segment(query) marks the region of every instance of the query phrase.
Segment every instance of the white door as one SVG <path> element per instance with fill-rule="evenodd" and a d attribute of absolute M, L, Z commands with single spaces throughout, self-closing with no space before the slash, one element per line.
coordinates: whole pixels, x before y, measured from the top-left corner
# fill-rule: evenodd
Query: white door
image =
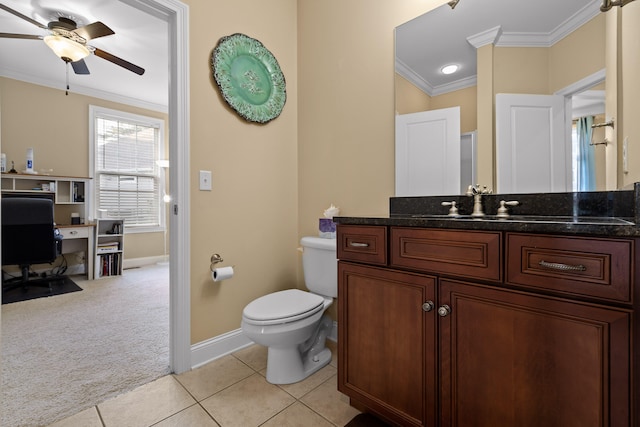
<path fill-rule="evenodd" d="M 396 116 L 396 141 L 395 164 L 396 177 L 395 186 L 395 196 L 455 195 L 460 193 L 460 107 L 453 107 L 444 109 L 414 113 Z"/>
<path fill-rule="evenodd" d="M 477 131 L 462 134 L 460 138 L 461 157 L 460 162 L 461 167 L 460 178 L 461 178 L 460 185 L 460 194 L 466 193 L 469 185 L 477 184 Z"/>
<path fill-rule="evenodd" d="M 571 190 L 571 146 L 566 137 L 565 101 L 563 96 L 555 95 L 496 94 L 496 161 L 497 193 L 563 192 Z"/>

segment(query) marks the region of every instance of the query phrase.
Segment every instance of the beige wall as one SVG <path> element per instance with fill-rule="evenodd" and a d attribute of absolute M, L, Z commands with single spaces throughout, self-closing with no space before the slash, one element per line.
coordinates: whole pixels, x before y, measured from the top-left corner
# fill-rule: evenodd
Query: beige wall
<path fill-rule="evenodd" d="M 87 177 L 89 173 L 89 104 L 163 119 L 168 126 L 167 114 L 103 100 L 70 92 L 67 97 L 65 91 L 0 77 L 0 88 L 1 132 L 2 152 L 6 154 L 9 169 L 12 159 L 15 163 L 15 168 L 20 171 L 25 169 L 26 147 L 34 148 L 34 168 L 38 171 L 51 169 L 53 175 Z M 125 236 L 125 259 L 150 257 L 163 255 L 164 247 L 163 241 L 164 233 L 139 233 Z"/>
<path fill-rule="evenodd" d="M 394 28 L 399 25 L 443 3 L 435 0 L 409 0 L 378 2 L 374 8 L 368 0 L 299 0 L 298 26 L 300 95 L 299 116 L 299 235 L 317 233 L 317 218 L 330 203 L 336 204 L 344 215 L 386 214 L 388 210 L 388 199 L 394 193 Z"/>
<path fill-rule="evenodd" d="M 549 93 L 553 93 L 581 79 L 605 68 L 605 30 L 606 20 L 605 14 L 600 13 L 587 23 L 554 45 L 549 50 Z"/>
<path fill-rule="evenodd" d="M 492 188 L 496 187 L 494 168 L 495 149 L 494 138 L 494 101 L 495 97 L 494 82 L 494 60 L 495 48 L 491 43 L 481 47 L 477 51 L 477 110 L 478 114 L 477 125 L 478 130 L 477 151 L 477 183 Z"/>
<path fill-rule="evenodd" d="M 549 48 L 529 47 L 494 47 L 494 83 L 495 93 L 515 93 L 552 94 L 580 80 L 605 68 L 605 14 L 600 14 L 581 27 Z"/>
<path fill-rule="evenodd" d="M 473 86 L 432 97 L 431 102 L 432 109 L 442 109 L 456 106 L 460 106 L 460 119 L 461 133 L 471 132 L 477 130 L 477 87 Z"/>
<path fill-rule="evenodd" d="M 507 93 L 549 94 L 549 89 L 548 77 L 549 71 L 548 48 L 542 48 L 498 47 L 494 47 L 494 53 L 493 74 L 494 94 Z"/>
<path fill-rule="evenodd" d="M 460 106 L 461 133 L 471 132 L 477 129 L 477 99 L 475 86 L 454 91 L 431 97 L 396 72 L 395 77 L 395 98 L 396 114 L 407 114 L 424 111 Z"/>
<path fill-rule="evenodd" d="M 197 186 L 192 184 L 190 213 L 191 225 L 191 342 L 196 343 L 239 328 L 243 307 L 253 299 L 273 291 L 297 286 L 298 237 L 296 225 L 298 216 L 297 196 L 298 192 L 297 135 L 298 101 L 296 0 L 213 2 L 202 0 L 189 0 L 190 30 L 191 140 L 190 155 L 192 183 L 198 183 L 198 170 L 212 170 L 213 191 L 198 191 Z M 280 117 L 265 125 L 248 123 L 227 107 L 213 80 L 210 65 L 211 53 L 220 38 L 238 32 L 243 33 L 261 41 L 276 57 L 287 81 L 287 101 Z M 235 265 L 235 278 L 215 285 L 210 276 L 210 256 L 219 252 L 227 265 Z"/>
<path fill-rule="evenodd" d="M 432 109 L 430 105 L 431 98 L 427 94 L 400 75 L 396 73 L 395 76 L 395 102 L 396 114 L 408 114 L 416 112 L 425 111 Z"/>

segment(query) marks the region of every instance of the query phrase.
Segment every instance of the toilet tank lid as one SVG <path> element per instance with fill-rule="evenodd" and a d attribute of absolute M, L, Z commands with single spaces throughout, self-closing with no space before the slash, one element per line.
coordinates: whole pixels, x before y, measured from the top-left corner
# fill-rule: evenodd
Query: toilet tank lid
<path fill-rule="evenodd" d="M 300 242 L 303 247 L 308 247 L 326 250 L 331 250 L 336 251 L 336 239 L 323 238 L 312 236 L 307 236 L 302 238 Z"/>

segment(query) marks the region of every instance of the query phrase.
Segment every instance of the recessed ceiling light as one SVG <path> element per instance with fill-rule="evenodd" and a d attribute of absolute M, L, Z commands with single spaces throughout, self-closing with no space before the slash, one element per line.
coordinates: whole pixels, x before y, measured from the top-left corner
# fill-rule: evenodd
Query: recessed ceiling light
<path fill-rule="evenodd" d="M 454 73 L 459 69 L 458 65 L 455 65 L 451 64 L 453 65 L 448 65 L 443 67 L 441 70 L 442 74 L 448 74 L 446 75 Z"/>

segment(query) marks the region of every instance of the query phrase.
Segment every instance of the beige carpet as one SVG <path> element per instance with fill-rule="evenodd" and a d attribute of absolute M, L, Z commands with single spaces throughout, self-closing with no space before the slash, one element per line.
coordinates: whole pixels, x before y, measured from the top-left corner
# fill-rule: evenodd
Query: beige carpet
<path fill-rule="evenodd" d="M 169 373 L 169 265 L 154 265 L 125 271 L 123 277 L 86 281 L 77 276 L 72 278 L 84 291 L 10 304 L 2 305 L 1 330 L 1 404 L 0 425 L 4 427 L 21 427 L 44 426 L 144 384 Z"/>

